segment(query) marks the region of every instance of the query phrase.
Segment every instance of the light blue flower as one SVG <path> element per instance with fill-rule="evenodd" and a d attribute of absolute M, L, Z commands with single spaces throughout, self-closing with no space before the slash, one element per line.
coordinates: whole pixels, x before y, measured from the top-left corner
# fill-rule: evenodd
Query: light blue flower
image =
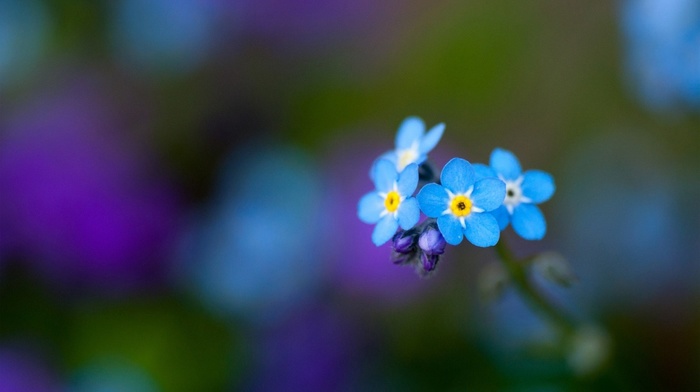
<path fill-rule="evenodd" d="M 373 166 L 370 176 L 374 178 L 376 167 L 379 161 L 383 159 L 392 162 L 395 166 L 397 171 L 401 172 L 409 165 L 413 163 L 420 164 L 424 162 L 427 158 L 427 154 L 437 145 L 443 134 L 445 127 L 444 123 L 437 124 L 425 134 L 425 124 L 420 118 L 413 116 L 405 119 L 399 127 L 395 141 L 395 149 L 384 154 L 377 160 Z"/>
<path fill-rule="evenodd" d="M 505 183 L 506 191 L 502 206 L 492 213 L 498 221 L 501 231 L 511 223 L 515 232 L 523 238 L 529 240 L 537 240 L 543 238 L 546 232 L 546 222 L 541 210 L 535 205 L 546 201 L 552 196 L 555 190 L 554 180 L 550 174 L 539 170 L 528 170 L 523 173 L 518 158 L 511 152 L 497 147 L 492 153 L 490 159 L 490 167 L 479 163 L 474 165 L 478 178 L 497 177 Z"/>
<path fill-rule="evenodd" d="M 376 190 L 363 196 L 358 205 L 358 216 L 364 223 L 377 224 L 372 234 L 372 240 L 375 245 L 380 246 L 392 238 L 399 226 L 405 230 L 411 229 L 418 222 L 420 215 L 420 209 L 417 201 L 412 195 L 418 185 L 418 166 L 414 163 L 407 166 L 401 173 L 397 172 L 395 164 L 383 159 L 376 162 L 373 179 Z"/>
<path fill-rule="evenodd" d="M 454 158 L 444 166 L 441 175 L 441 185 L 433 183 L 424 186 L 417 195 L 420 208 L 428 217 L 437 218 L 437 224 L 447 243 L 457 245 L 462 242 L 464 235 L 474 245 L 482 247 L 494 246 L 498 241 L 500 236 L 499 226 L 495 217 L 489 213 L 502 205 L 506 191 L 504 183 L 496 178 L 487 178 L 477 179 L 476 174 L 470 163 L 464 159 Z"/>

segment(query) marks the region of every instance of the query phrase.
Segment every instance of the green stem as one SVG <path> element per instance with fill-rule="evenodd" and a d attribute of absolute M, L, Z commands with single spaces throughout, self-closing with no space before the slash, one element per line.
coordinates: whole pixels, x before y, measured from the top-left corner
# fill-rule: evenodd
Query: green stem
<path fill-rule="evenodd" d="M 551 322 L 553 326 L 568 335 L 574 332 L 575 328 L 575 323 L 571 320 L 535 287 L 528 277 L 527 270 L 525 261 L 517 260 L 505 244 L 502 237 L 495 248 L 514 285 L 533 309 Z"/>

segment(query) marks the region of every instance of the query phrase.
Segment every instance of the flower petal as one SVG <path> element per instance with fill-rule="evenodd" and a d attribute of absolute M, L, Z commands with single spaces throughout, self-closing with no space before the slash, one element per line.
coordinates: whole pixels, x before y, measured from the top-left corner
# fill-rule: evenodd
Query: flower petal
<path fill-rule="evenodd" d="M 456 194 L 464 193 L 474 184 L 475 178 L 474 170 L 469 162 L 460 158 L 453 158 L 444 167 L 441 174 L 441 184 L 447 189 Z"/>
<path fill-rule="evenodd" d="M 390 240 L 394 235 L 399 226 L 399 224 L 395 218 L 394 220 L 393 214 L 388 214 L 383 217 L 377 224 L 372 234 L 372 241 L 376 246 L 380 246 Z"/>
<path fill-rule="evenodd" d="M 441 138 L 444 132 L 445 126 L 443 122 L 432 127 L 422 139 L 420 143 L 419 152 L 421 154 L 426 154 L 432 150 L 437 144 Z"/>
<path fill-rule="evenodd" d="M 494 177 L 498 177 L 495 171 L 487 165 L 479 163 L 473 163 L 472 166 L 475 172 L 475 180 L 477 181 L 484 178 Z"/>
<path fill-rule="evenodd" d="M 474 189 L 471 195 L 471 198 L 473 205 L 486 211 L 491 211 L 496 209 L 503 204 L 504 198 L 505 200 L 506 190 L 505 183 L 499 179 L 491 177 L 492 178 L 485 178 L 478 181 L 474 184 Z"/>
<path fill-rule="evenodd" d="M 398 191 L 401 196 L 412 196 L 416 189 L 419 180 L 418 165 L 414 164 L 409 164 L 398 176 L 397 183 Z"/>
<path fill-rule="evenodd" d="M 358 203 L 358 216 L 361 221 L 369 224 L 373 224 L 379 221 L 381 214 L 385 209 L 384 199 L 375 192 L 371 192 L 363 196 Z"/>
<path fill-rule="evenodd" d="M 500 207 L 490 212 L 496 219 L 499 225 L 501 231 L 507 227 L 510 222 L 511 217 L 505 205 L 501 205 Z"/>
<path fill-rule="evenodd" d="M 438 228 L 442 234 L 444 238 L 447 243 L 453 245 L 457 245 L 461 243 L 464 237 L 463 233 L 463 229 L 461 224 L 458 218 L 451 214 L 441 215 L 437 220 Z"/>
<path fill-rule="evenodd" d="M 372 164 L 371 168 L 370 169 L 369 176 L 372 181 L 374 181 L 377 164 L 380 160 L 387 160 L 391 162 L 396 166 L 397 160 L 396 152 L 393 150 L 386 152 L 377 158 Z"/>
<path fill-rule="evenodd" d="M 494 169 L 497 174 L 502 176 L 508 180 L 515 180 L 521 175 L 521 166 L 516 156 L 509 151 L 499 148 L 495 148 L 490 157 L 490 166 Z"/>
<path fill-rule="evenodd" d="M 495 245 L 498 241 L 500 237 L 500 231 L 498 223 L 495 217 L 489 213 L 472 213 L 466 217 L 466 227 L 464 230 L 464 234 L 471 243 L 480 247 L 487 247 Z"/>
<path fill-rule="evenodd" d="M 523 238 L 529 240 L 538 240 L 544 237 L 546 230 L 546 221 L 540 209 L 532 204 L 522 203 L 514 209 L 512 217 L 512 225 L 515 232 Z"/>
<path fill-rule="evenodd" d="M 397 212 L 398 223 L 403 230 L 408 230 L 414 227 L 418 223 L 420 216 L 420 211 L 418 202 L 415 197 L 411 197 L 404 200 L 400 205 Z"/>
<path fill-rule="evenodd" d="M 410 148 L 415 141 L 419 142 L 424 133 L 425 129 L 424 123 L 419 117 L 412 116 L 405 119 L 400 125 L 395 139 L 396 149 L 401 150 Z"/>
<path fill-rule="evenodd" d="M 396 166 L 392 162 L 383 159 L 378 161 L 375 166 L 374 175 L 373 182 L 374 180 L 375 187 L 378 192 L 388 192 L 393 190 L 394 183 L 397 178 Z"/>
<path fill-rule="evenodd" d="M 436 218 L 442 215 L 442 214 L 449 206 L 449 196 L 443 186 L 433 183 L 431 183 L 424 186 L 419 192 L 416 197 L 421 209 L 425 215 L 432 218 Z"/>
<path fill-rule="evenodd" d="M 554 181 L 551 175 L 545 172 L 538 170 L 529 170 L 524 173 L 521 187 L 523 196 L 531 199 L 532 203 L 537 204 L 547 201 L 553 194 L 555 190 L 555 186 Z"/>

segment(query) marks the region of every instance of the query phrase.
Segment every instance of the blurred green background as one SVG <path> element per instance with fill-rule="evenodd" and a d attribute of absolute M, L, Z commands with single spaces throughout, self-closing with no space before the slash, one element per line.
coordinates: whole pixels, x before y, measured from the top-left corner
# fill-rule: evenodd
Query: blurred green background
<path fill-rule="evenodd" d="M 0 391 L 28 391 L 399 390 L 700 390 L 700 180 L 700 1 L 631 0 L 575 3 L 551 1 L 285 0 L 0 0 Z M 498 302 L 479 301 L 480 272 L 497 258 L 493 250 L 464 245 L 448 249 L 434 278 L 421 279 L 410 269 L 390 264 L 390 246 L 376 248 L 369 239 L 372 228 L 356 219 L 357 200 L 373 187 L 367 175 L 373 159 L 392 147 L 397 126 L 410 114 L 422 117 L 428 126 L 446 122 L 446 132 L 430 158 L 440 168 L 453 156 L 484 163 L 495 146 L 514 151 L 524 166 L 552 172 L 558 187 L 553 199 L 542 206 L 550 229 L 543 241 L 525 242 L 508 230 L 502 234 L 520 257 L 552 249 L 565 256 L 580 280 L 567 290 L 542 282 L 545 293 L 583 325 L 593 325 L 607 337 L 602 347 L 588 341 L 584 354 L 572 354 L 577 348 L 551 345 L 551 330 L 509 289 Z"/>

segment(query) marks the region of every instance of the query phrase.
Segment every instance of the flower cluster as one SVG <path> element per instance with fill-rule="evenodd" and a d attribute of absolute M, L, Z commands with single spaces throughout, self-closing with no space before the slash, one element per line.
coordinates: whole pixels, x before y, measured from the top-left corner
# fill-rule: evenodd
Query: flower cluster
<path fill-rule="evenodd" d="M 376 190 L 363 196 L 358 205 L 358 216 L 363 222 L 376 225 L 372 235 L 373 244 L 380 246 L 392 239 L 392 261 L 401 265 L 409 264 L 414 266 L 422 276 L 434 271 L 447 244 L 459 245 L 465 238 L 475 246 L 488 247 L 496 245 L 500 238 L 500 232 L 510 224 L 518 235 L 527 240 L 539 240 L 546 234 L 546 221 L 537 204 L 547 201 L 556 189 L 552 176 L 540 170 L 523 171 L 516 156 L 507 150 L 497 148 L 491 153 L 489 165 L 473 163 L 461 158 L 453 158 L 444 167 L 437 179 L 426 155 L 437 145 L 444 131 L 444 124 L 438 124 L 426 133 L 424 121 L 416 117 L 409 117 L 400 125 L 393 150 L 381 155 L 372 165 L 370 175 Z M 419 182 L 424 184 L 414 197 Z M 420 212 L 427 216 L 421 223 Z"/>

